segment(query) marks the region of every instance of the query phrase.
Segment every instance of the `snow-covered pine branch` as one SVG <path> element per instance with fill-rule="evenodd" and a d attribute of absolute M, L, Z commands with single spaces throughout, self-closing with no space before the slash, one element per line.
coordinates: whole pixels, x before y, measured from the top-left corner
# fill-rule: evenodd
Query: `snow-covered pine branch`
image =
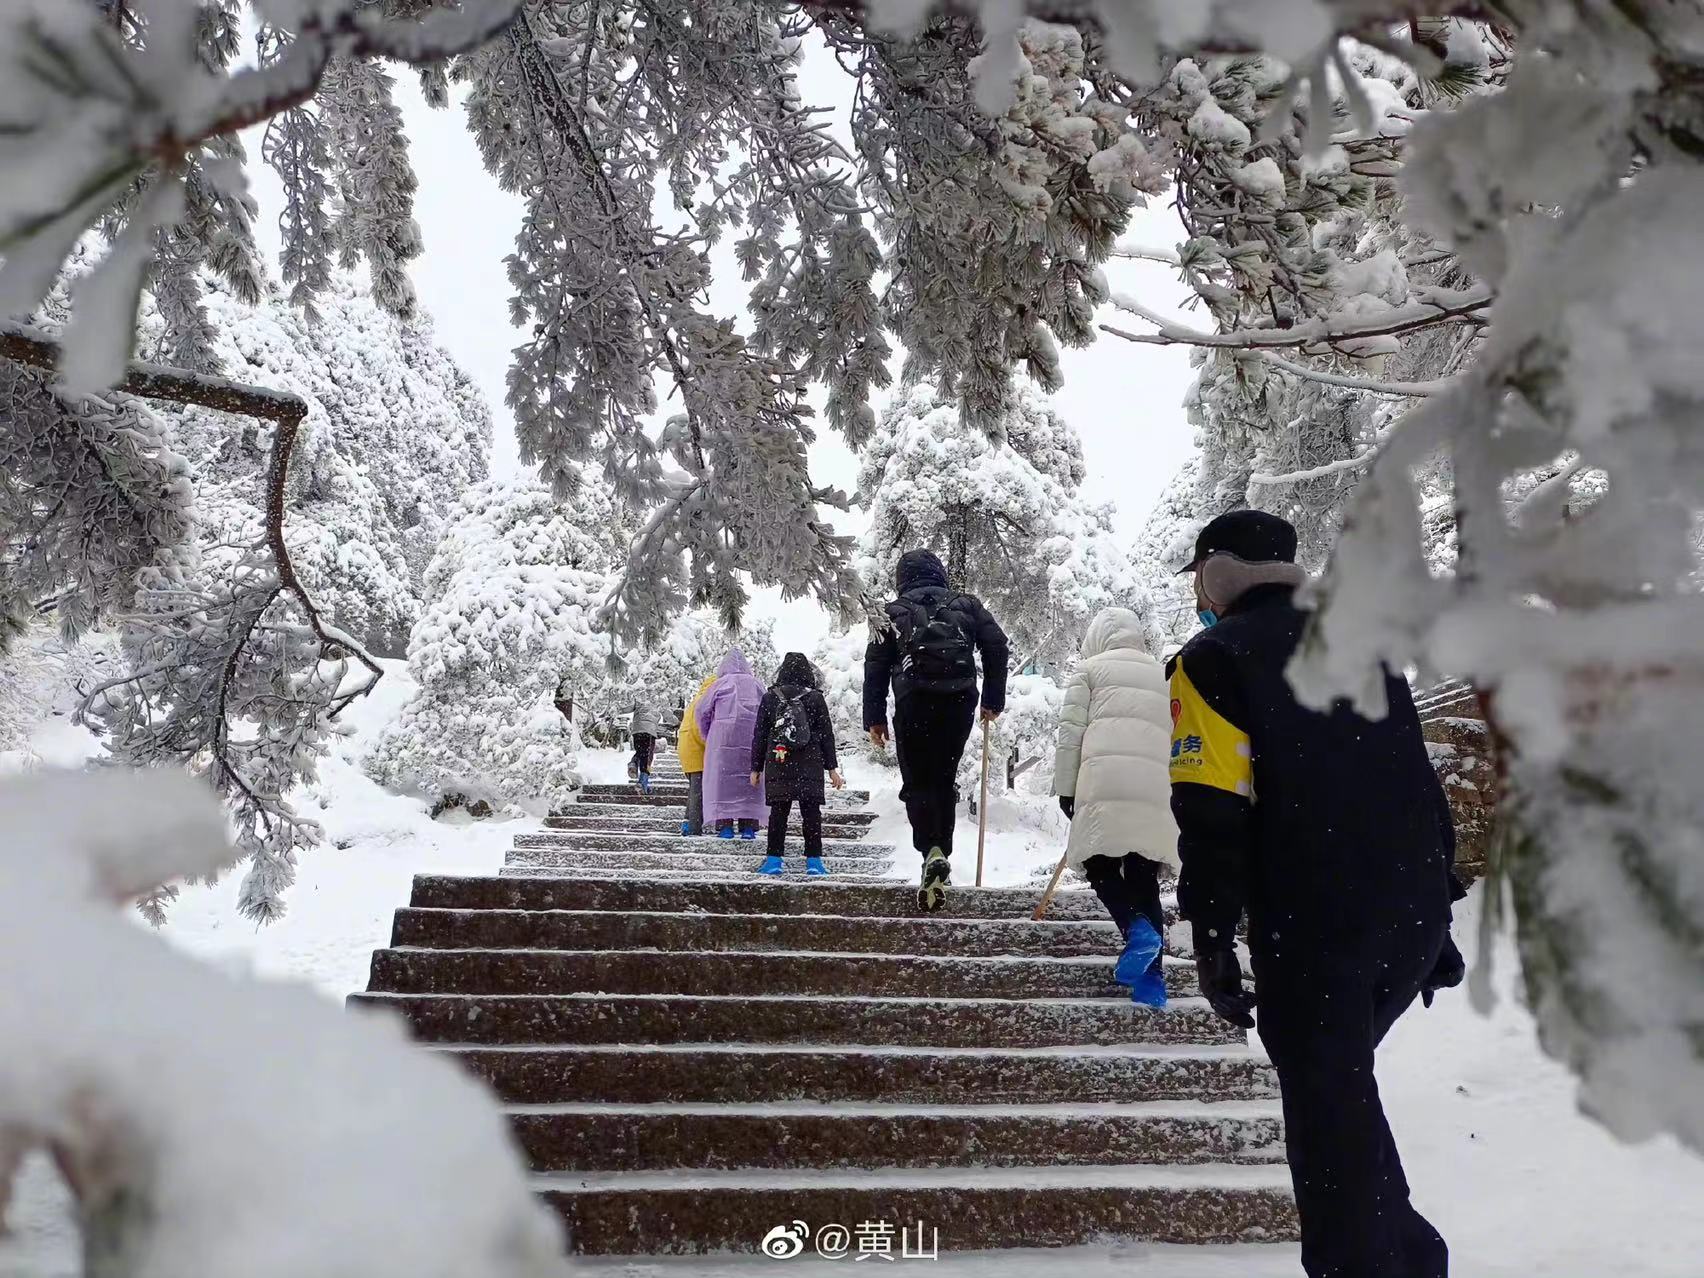
<path fill-rule="evenodd" d="M 190 405 L 277 422 L 300 422 L 308 413 L 307 403 L 295 395 L 180 368 L 132 361 L 112 389 L 136 397 Z M 60 344 L 49 334 L 26 325 L 0 323 L 0 359 L 52 372 L 62 355 Z"/>
<path fill-rule="evenodd" d="M 1457 290 L 1423 288 L 1414 290 L 1415 300 L 1408 305 L 1370 314 L 1332 316 L 1288 327 L 1207 332 L 1164 320 L 1132 298 L 1114 294 L 1113 305 L 1157 325 L 1154 333 L 1132 333 L 1104 323 L 1099 328 L 1130 342 L 1256 351 L 1293 348 L 1316 353 L 1326 348 L 1361 357 L 1390 351 L 1375 339 L 1398 337 L 1443 324 L 1461 323 L 1482 324 L 1495 298 L 1484 288 Z"/>
<path fill-rule="evenodd" d="M 17 0 L 0 11 L 0 164 L 8 179 L 0 193 L 0 317 L 30 313 L 45 297 L 83 233 L 117 211 L 123 222 L 106 259 L 82 279 L 61 370 L 72 390 L 86 392 L 111 387 L 122 377 L 131 349 L 141 292 L 153 258 L 200 208 L 240 215 L 245 208 L 232 140 L 241 130 L 308 103 L 337 60 L 383 57 L 415 63 L 438 60 L 483 43 L 512 20 L 519 0 L 475 0 L 410 21 L 389 20 L 377 7 L 349 0 L 286 8 L 297 21 L 293 40 L 274 62 L 232 72 L 225 65 L 235 37 L 231 27 L 208 29 L 200 0 L 138 0 L 141 22 L 129 33 L 106 21 L 97 5 L 54 0 Z M 192 297 L 177 318 L 194 320 Z"/>

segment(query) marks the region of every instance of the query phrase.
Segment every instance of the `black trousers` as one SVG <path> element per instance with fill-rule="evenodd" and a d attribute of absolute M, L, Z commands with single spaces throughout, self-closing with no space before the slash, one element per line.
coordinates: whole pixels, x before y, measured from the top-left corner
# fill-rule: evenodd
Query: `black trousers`
<path fill-rule="evenodd" d="M 951 855 L 957 803 L 956 775 L 975 719 L 978 701 L 975 688 L 958 693 L 911 692 L 896 702 L 894 717 L 894 745 L 903 783 L 900 796 L 906 807 L 916 851 L 925 854 L 934 846 Z"/>
<path fill-rule="evenodd" d="M 655 736 L 645 733 L 638 733 L 633 736 L 634 753 L 632 762 L 639 773 L 650 773 L 655 747 Z"/>
<path fill-rule="evenodd" d="M 1412 1207 L 1402 1165 L 1382 1107 L 1374 1075 L 1375 1047 L 1418 995 L 1440 952 L 1448 929 L 1436 927 L 1370 956 L 1255 954 L 1258 1031 L 1280 1079 L 1287 1151 L 1302 1229 L 1302 1265 L 1309 1278 L 1447 1278 L 1448 1250 L 1440 1234 Z"/>
<path fill-rule="evenodd" d="M 822 801 L 801 799 L 798 803 L 806 857 L 821 857 L 823 846 Z M 792 801 L 778 801 L 770 804 L 770 816 L 768 828 L 768 854 L 780 857 L 784 852 L 787 828 Z"/>
<path fill-rule="evenodd" d="M 1082 866 L 1091 886 L 1117 925 L 1122 936 L 1128 937 L 1130 925 L 1139 917 L 1146 917 L 1163 940 L 1166 934 L 1159 884 L 1159 864 L 1132 853 L 1121 857 L 1093 856 L 1086 859 Z M 1152 970 L 1162 966 L 1162 957 L 1156 956 Z"/>

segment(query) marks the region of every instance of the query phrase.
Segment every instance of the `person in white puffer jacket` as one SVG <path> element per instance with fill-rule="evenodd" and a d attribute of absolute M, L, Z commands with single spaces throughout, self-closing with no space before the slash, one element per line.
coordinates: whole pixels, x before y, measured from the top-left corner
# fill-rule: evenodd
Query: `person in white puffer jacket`
<path fill-rule="evenodd" d="M 1166 1005 L 1161 956 L 1165 924 L 1157 879 L 1161 865 L 1178 869 L 1178 830 L 1170 808 L 1169 756 L 1171 731 L 1170 696 L 1163 665 L 1145 649 L 1143 624 L 1132 610 L 1109 607 L 1096 615 L 1086 632 L 1078 664 L 1068 684 L 1058 730 L 1054 790 L 1071 825 L 1067 855 L 1069 863 L 1083 871 L 1127 941 L 1114 972 L 1117 982 L 1130 988 L 1134 1003 L 1157 1007 Z"/>

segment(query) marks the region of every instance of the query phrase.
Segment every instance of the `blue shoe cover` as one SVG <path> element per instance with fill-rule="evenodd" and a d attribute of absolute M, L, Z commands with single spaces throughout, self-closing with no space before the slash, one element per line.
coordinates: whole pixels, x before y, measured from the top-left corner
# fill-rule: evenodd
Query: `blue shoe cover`
<path fill-rule="evenodd" d="M 1162 940 L 1146 917 L 1140 917 L 1131 924 L 1126 945 L 1115 967 L 1114 976 L 1115 982 L 1126 987 L 1134 986 L 1151 965 L 1163 948 Z"/>
<path fill-rule="evenodd" d="M 1154 969 L 1142 973 L 1131 987 L 1131 999 L 1134 1004 L 1163 1010 L 1167 1005 L 1167 994 L 1162 970 Z"/>
<path fill-rule="evenodd" d="M 783 858 L 779 856 L 768 856 L 759 869 L 758 873 L 770 876 L 779 876 L 783 874 L 784 868 Z"/>
<path fill-rule="evenodd" d="M 719 829 L 716 837 L 722 840 L 733 840 L 735 837 L 735 832 L 731 826 L 727 826 Z"/>
<path fill-rule="evenodd" d="M 755 841 L 758 833 L 757 830 L 741 830 L 739 837 L 745 841 Z"/>
<path fill-rule="evenodd" d="M 829 872 L 821 857 L 807 857 L 806 866 L 807 875 L 812 877 L 827 876 Z"/>

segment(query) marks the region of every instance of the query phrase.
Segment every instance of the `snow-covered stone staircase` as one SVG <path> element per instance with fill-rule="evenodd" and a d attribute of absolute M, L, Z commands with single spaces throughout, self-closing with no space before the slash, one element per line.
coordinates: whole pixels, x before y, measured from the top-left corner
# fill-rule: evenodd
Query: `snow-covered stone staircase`
<path fill-rule="evenodd" d="M 1175 1001 L 1163 1014 L 1133 1006 L 1109 978 L 1118 937 L 1090 895 L 1062 893 L 1045 923 L 1030 921 L 1034 892 L 956 888 L 942 915 L 918 916 L 912 888 L 896 882 L 895 849 L 865 842 L 867 794 L 841 794 L 830 811 L 827 881 L 758 879 L 759 848 L 678 834 L 684 791 L 675 759 L 664 758 L 650 797 L 623 787 L 590 787 L 541 834 L 519 837 L 500 877 L 419 877 L 356 1005 L 391 1008 L 422 1039 L 492 1085 L 535 1172 L 537 1188 L 566 1219 L 574 1251 L 634 1254 L 756 1249 L 775 1227 L 805 1221 L 814 1240 L 825 1226 L 885 1223 L 897 1255 L 902 1231 L 938 1230 L 942 1252 L 1070 1244 L 1116 1238 L 1198 1243 L 1293 1238 L 1295 1227 L 1273 1079 L 1241 1039 L 1196 998 L 1192 967 L 1172 959 L 1166 977 Z"/>

